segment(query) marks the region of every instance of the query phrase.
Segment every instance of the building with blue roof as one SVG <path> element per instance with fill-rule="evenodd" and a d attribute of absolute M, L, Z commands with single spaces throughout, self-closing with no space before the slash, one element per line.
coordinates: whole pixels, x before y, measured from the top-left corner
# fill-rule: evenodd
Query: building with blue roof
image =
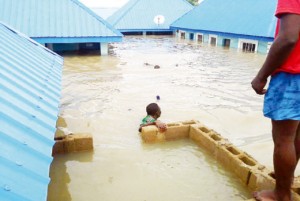
<path fill-rule="evenodd" d="M 42 44 L 55 51 L 80 50 L 101 49 L 101 55 L 104 55 L 108 53 L 108 43 L 117 42 L 122 41 L 122 34 L 117 30 L 87 7 L 77 0 L 21 0 L 0 0 L 0 20 L 17 30 L 27 35 L 34 40 Z"/>
<path fill-rule="evenodd" d="M 152 33 L 155 34 L 162 34 L 166 33 L 173 34 L 173 32 L 170 28 L 170 24 L 189 11 L 193 9 L 193 6 L 185 0 L 130 0 L 130 1 L 108 18 L 107 21 L 111 24 L 117 29 L 124 34 L 148 34 Z"/>
<path fill-rule="evenodd" d="M 276 24 L 276 19 L 274 15 L 276 7 L 276 0 L 215 0 L 204 0 L 202 3 L 186 14 L 170 25 L 172 29 L 177 31 L 178 37 L 195 40 L 201 43 L 207 43 L 211 45 L 223 46 L 241 49 L 245 51 L 267 53 L 274 39 L 274 36 Z"/>
<path fill-rule="evenodd" d="M 42 201 L 47 199 L 47 193 L 49 181 L 49 171 L 52 160 L 52 149 L 54 142 L 54 137 L 56 130 L 56 122 L 58 117 L 61 87 L 61 83 L 63 59 L 58 55 L 40 44 L 0 22 L 0 91 L 1 95 L 0 100 L 0 145 L 1 149 L 0 154 L 0 201 Z"/>

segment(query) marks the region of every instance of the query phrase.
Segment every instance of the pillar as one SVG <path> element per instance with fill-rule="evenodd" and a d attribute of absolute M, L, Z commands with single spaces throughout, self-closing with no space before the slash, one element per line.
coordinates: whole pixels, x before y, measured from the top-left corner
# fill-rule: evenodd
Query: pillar
<path fill-rule="evenodd" d="M 51 43 L 47 43 L 47 48 L 53 51 L 54 49 L 53 48 L 53 44 Z"/>
<path fill-rule="evenodd" d="M 108 55 L 108 43 L 100 43 L 100 54 L 104 56 Z"/>

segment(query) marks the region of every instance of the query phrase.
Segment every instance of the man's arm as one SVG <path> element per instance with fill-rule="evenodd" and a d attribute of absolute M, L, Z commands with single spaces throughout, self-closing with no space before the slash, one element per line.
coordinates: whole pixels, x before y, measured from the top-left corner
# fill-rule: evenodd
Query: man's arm
<path fill-rule="evenodd" d="M 257 94 L 265 94 L 266 92 L 265 86 L 267 82 L 267 78 L 279 67 L 284 63 L 295 46 L 299 38 L 300 28 L 300 15 L 294 14 L 283 14 L 280 18 L 280 29 L 278 35 L 270 49 L 269 53 L 262 67 L 256 76 L 251 83 L 253 88 Z"/>

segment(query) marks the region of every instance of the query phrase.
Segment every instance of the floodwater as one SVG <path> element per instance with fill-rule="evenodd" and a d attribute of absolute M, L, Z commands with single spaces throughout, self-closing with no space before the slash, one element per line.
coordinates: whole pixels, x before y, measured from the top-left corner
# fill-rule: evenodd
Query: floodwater
<path fill-rule="evenodd" d="M 261 110 L 263 98 L 252 91 L 250 83 L 265 59 L 266 55 L 241 52 L 237 50 L 209 46 L 181 40 L 168 36 L 139 36 L 135 37 L 125 37 L 123 42 L 110 45 L 109 56 L 89 55 L 65 55 L 63 75 L 60 115 L 67 123 L 66 131 L 72 133 L 88 133 L 93 135 L 95 151 L 55 156 L 50 174 L 52 180 L 49 186 L 48 201 L 167 201 L 222 200 L 238 201 L 250 198 L 250 193 L 244 185 L 219 164 L 204 150 L 189 140 L 183 140 L 154 144 L 146 144 L 142 142 L 138 132 L 138 126 L 145 113 L 146 104 L 156 102 L 156 96 L 161 96 L 158 102 L 162 110 L 161 120 L 167 123 L 179 121 L 198 120 L 216 131 L 263 164 L 272 169 L 272 144 L 269 120 L 263 117 Z M 160 69 L 155 69 L 154 65 L 159 65 Z"/>

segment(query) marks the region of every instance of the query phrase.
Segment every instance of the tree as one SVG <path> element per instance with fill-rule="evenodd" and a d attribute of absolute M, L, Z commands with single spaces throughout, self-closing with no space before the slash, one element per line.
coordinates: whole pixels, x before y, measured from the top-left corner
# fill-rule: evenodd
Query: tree
<path fill-rule="evenodd" d="M 188 0 L 188 2 L 195 6 L 198 5 L 198 0 Z"/>

